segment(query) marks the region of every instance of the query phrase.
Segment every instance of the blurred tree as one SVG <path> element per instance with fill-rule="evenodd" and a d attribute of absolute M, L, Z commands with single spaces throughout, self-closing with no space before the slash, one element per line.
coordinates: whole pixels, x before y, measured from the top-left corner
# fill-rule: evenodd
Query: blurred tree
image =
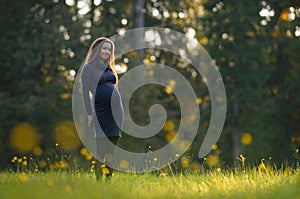
<path fill-rule="evenodd" d="M 280 1 L 244 1 L 240 2 L 232 1 L 208 1 L 204 3 L 205 9 L 205 13 L 204 17 L 200 19 L 200 24 L 203 24 L 204 33 L 209 39 L 208 50 L 219 66 L 225 82 L 226 90 L 228 98 L 228 113 L 226 125 L 220 141 L 225 148 L 221 149 L 227 152 L 232 145 L 231 153 L 223 153 L 224 159 L 228 161 L 232 153 L 233 160 L 241 154 L 245 155 L 250 162 L 269 156 L 276 157 L 278 162 L 282 162 L 285 158 L 289 150 L 288 133 L 278 114 L 279 108 L 289 106 L 288 101 L 281 97 L 281 104 L 278 103 L 277 97 L 279 97 L 277 93 L 270 96 L 266 90 L 274 90 L 270 84 L 271 79 L 276 83 L 276 92 L 278 92 L 277 86 L 282 87 L 282 95 L 288 87 L 284 86 L 283 82 L 274 79 L 274 72 L 279 71 L 277 75 L 284 79 L 286 79 L 281 67 L 285 65 L 287 60 L 283 61 L 282 56 L 296 64 L 297 59 L 290 50 L 295 49 L 290 41 L 299 42 L 299 37 L 295 38 L 294 32 L 296 28 L 296 23 L 288 23 L 290 30 L 290 39 L 279 33 L 282 28 L 286 30 L 280 22 L 280 18 L 282 18 L 282 13 L 294 6 L 294 11 L 299 8 L 299 1 L 285 1 L 284 3 Z M 253 136 L 253 143 L 244 144 L 240 141 L 244 134 Z M 290 71 L 287 67 L 285 70 L 292 72 L 297 72 L 296 67 Z M 285 47 L 278 50 L 280 43 Z M 231 135 L 232 140 L 228 141 L 227 136 Z M 295 17 L 298 21 L 299 14 Z M 276 150 L 280 148 L 285 150 Z"/>
<path fill-rule="evenodd" d="M 299 19 L 299 1 L 282 1 L 276 0 L 254 1 L 233 1 L 167 0 L 162 1 L 150 0 L 100 1 L 62 0 L 22 1 L 17 4 L 7 0 L 2 0 L 0 7 L 2 13 L 0 19 L 2 30 L 0 55 L 2 63 L 0 69 L 2 76 L 0 80 L 0 105 L 6 109 L 0 113 L 1 126 L 0 131 L 0 156 L 6 164 L 14 152 L 8 144 L 10 133 L 20 123 L 25 122 L 40 135 L 42 149 L 50 149 L 54 141 L 52 135 L 54 130 L 58 131 L 66 129 L 63 124 L 69 124 L 68 120 L 72 120 L 71 109 L 71 93 L 74 78 L 84 58 L 91 42 L 99 36 L 111 36 L 131 28 L 157 26 L 179 31 L 199 41 L 211 55 L 219 67 L 225 83 L 228 99 L 228 113 L 225 127 L 217 148 L 211 153 L 218 153 L 225 162 L 229 163 L 243 152 L 249 161 L 254 161 L 262 157 L 273 156 L 280 162 L 284 160 L 292 147 L 299 145 L 298 139 L 299 135 L 299 87 L 299 38 L 300 34 Z M 117 59 L 117 63 L 125 65 L 130 69 L 141 63 L 148 64 L 158 63 L 173 66 L 190 81 L 198 97 L 197 101 L 201 109 L 201 122 L 198 135 L 191 151 L 196 154 L 210 120 L 210 98 L 206 86 L 192 66 L 176 55 L 162 50 L 144 49 L 142 59 L 137 59 L 137 53 L 131 52 Z M 138 89 L 131 100 L 133 120 L 145 126 L 149 121 L 148 110 L 153 103 L 163 104 L 168 114 L 168 120 L 174 130 L 178 128 L 180 116 L 180 110 L 177 99 L 166 89 L 153 85 Z M 157 136 L 145 142 L 143 150 L 148 150 L 147 145 L 152 145 L 153 149 L 161 148 L 175 132 L 165 127 Z M 129 139 L 130 144 L 139 143 Z"/>
<path fill-rule="evenodd" d="M 52 133 L 56 123 L 62 120 L 72 118 L 70 106 L 71 100 L 72 82 L 74 78 L 74 74 L 70 72 L 76 65 L 80 65 L 81 59 L 80 53 L 82 44 L 79 39 L 82 31 L 81 23 L 76 16 L 76 10 L 69 7 L 62 1 L 55 2 L 46 0 L 36 3 L 36 1 L 23 1 L 17 4 L 4 0 L 1 5 L 2 12 L 0 23 L 4 28 L 3 36 L 0 41 L 2 47 L 0 52 L 2 61 L 0 69 L 3 76 L 0 81 L 1 94 L 0 99 L 1 104 L 5 107 L 6 111 L 1 113 L 1 128 L 0 132 L 2 149 L 0 153 L 1 158 L 7 162 L 12 152 L 7 143 L 11 131 L 14 126 L 21 122 L 28 122 L 36 126 L 43 141 L 43 147 L 47 148 L 53 145 Z"/>

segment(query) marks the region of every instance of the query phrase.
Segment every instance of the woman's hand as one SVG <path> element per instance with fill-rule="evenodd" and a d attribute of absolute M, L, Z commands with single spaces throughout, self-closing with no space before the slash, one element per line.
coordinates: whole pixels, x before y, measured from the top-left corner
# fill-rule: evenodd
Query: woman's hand
<path fill-rule="evenodd" d="M 91 127 L 93 123 L 94 117 L 94 115 L 88 115 L 88 126 Z"/>

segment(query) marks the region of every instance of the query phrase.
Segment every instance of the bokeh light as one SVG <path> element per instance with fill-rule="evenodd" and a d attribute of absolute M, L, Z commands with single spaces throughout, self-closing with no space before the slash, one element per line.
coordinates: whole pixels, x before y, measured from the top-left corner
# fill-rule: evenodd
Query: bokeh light
<path fill-rule="evenodd" d="M 25 122 L 23 122 L 18 124 L 12 129 L 12 131 L 10 133 L 9 140 L 10 146 L 15 150 L 22 153 L 27 153 L 32 151 L 32 149 L 40 144 L 40 139 L 37 128 L 33 125 L 29 123 Z"/>
<path fill-rule="evenodd" d="M 167 120 L 164 125 L 163 130 L 167 132 L 173 130 L 174 130 L 174 126 L 175 126 L 173 121 L 171 120 Z"/>
<path fill-rule="evenodd" d="M 218 155 L 212 154 L 210 155 L 206 158 L 206 162 L 209 167 L 213 167 L 217 166 L 220 162 L 220 159 Z"/>
<path fill-rule="evenodd" d="M 57 144 L 67 150 L 76 150 L 81 144 L 81 142 L 76 131 L 76 129 L 73 121 L 71 121 L 67 120 L 60 123 L 55 127 L 53 134 L 54 139 Z"/>
<path fill-rule="evenodd" d="M 241 142 L 245 145 L 249 145 L 253 142 L 253 138 L 251 134 L 247 133 L 243 133 L 241 137 Z"/>

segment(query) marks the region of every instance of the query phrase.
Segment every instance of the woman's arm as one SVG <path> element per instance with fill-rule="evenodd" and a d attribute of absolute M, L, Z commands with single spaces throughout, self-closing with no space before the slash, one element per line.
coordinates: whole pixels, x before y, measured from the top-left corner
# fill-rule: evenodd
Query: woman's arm
<path fill-rule="evenodd" d="M 87 115 L 93 115 L 93 113 L 90 101 L 89 93 L 91 90 L 91 77 L 92 73 L 91 72 L 91 67 L 90 69 L 89 65 L 85 65 L 82 70 L 81 74 L 82 88 L 82 95 L 85 108 Z"/>

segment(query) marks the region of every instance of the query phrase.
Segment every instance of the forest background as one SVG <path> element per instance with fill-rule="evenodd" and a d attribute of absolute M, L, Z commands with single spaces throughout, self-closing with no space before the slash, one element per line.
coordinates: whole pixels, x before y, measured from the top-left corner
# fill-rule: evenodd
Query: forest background
<path fill-rule="evenodd" d="M 181 157 L 177 168 L 198 167 L 205 161 L 209 167 L 230 167 L 240 160 L 246 160 L 250 164 L 257 164 L 263 160 L 267 160 L 278 166 L 285 164 L 293 166 L 299 159 L 300 131 L 300 76 L 300 0 L 266 0 L 262 1 L 230 0 L 219 1 L 213 0 L 162 0 L 126 0 L 122 1 L 110 0 L 43 0 L 39 1 L 29 0 L 16 2 L 7 0 L 1 0 L 0 8 L 1 12 L 0 23 L 1 27 L 0 52 L 0 105 L 2 109 L 0 113 L 0 169 L 13 168 L 14 158 L 29 157 L 42 168 L 47 169 L 55 166 L 88 168 L 87 160 L 93 159 L 81 142 L 77 135 L 72 115 L 72 93 L 73 83 L 91 42 L 99 36 L 109 37 L 137 27 L 160 27 L 175 30 L 197 40 L 207 51 L 216 63 L 223 78 L 227 97 L 227 116 L 222 134 L 212 151 L 203 161 L 196 157 L 210 121 L 210 96 L 205 84 L 198 73 L 190 66 L 182 62 L 179 57 L 163 51 L 146 49 L 143 60 L 136 59 L 136 53 L 131 52 L 116 60 L 120 77 L 129 70 L 139 64 L 163 63 L 173 67 L 186 77 L 195 90 L 201 113 L 201 120 L 197 136 L 189 151 Z M 164 127 L 158 135 L 140 142 L 128 136 L 126 143 L 134 151 L 144 151 L 157 149 L 169 142 L 174 136 L 180 120 L 180 108 L 175 96 L 164 87 L 150 85 L 140 88 L 131 98 L 131 113 L 137 124 L 144 125 L 149 122 L 148 110 L 151 105 L 159 102 L 167 111 L 168 117 Z M 54 164 L 62 158 L 48 160 L 54 155 L 63 154 L 65 164 Z"/>

